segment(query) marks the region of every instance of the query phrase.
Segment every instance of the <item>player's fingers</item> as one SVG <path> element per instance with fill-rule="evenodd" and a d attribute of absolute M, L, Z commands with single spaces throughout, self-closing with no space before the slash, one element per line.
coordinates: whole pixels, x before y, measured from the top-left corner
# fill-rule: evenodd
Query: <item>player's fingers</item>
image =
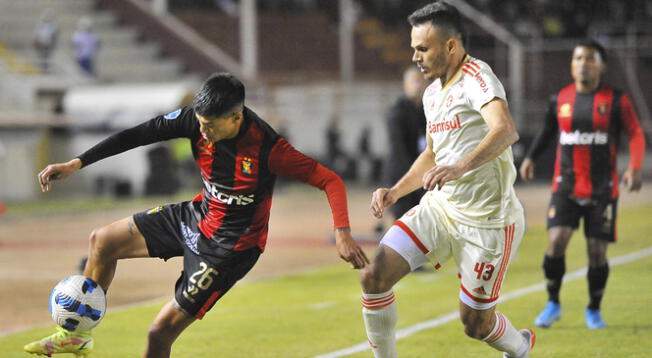
<path fill-rule="evenodd" d="M 428 172 L 424 175 L 423 180 L 423 189 L 428 191 L 433 189 L 433 174 L 429 172 Z"/>
<path fill-rule="evenodd" d="M 44 192 L 49 191 L 49 186 L 50 188 L 49 181 L 49 171 L 47 167 L 46 169 L 45 169 L 39 173 L 38 178 L 41 189 Z"/>
<path fill-rule="evenodd" d="M 368 265 L 370 262 L 366 254 L 362 248 L 358 247 L 358 252 L 364 267 L 367 263 Z"/>

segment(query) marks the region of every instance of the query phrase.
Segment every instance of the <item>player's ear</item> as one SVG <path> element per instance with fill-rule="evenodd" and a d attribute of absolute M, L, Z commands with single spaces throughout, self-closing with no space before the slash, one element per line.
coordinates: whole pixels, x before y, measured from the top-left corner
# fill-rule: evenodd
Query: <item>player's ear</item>
<path fill-rule="evenodd" d="M 447 40 L 446 44 L 446 48 L 449 54 L 453 53 L 455 49 L 456 45 L 455 40 L 452 38 L 451 38 Z"/>

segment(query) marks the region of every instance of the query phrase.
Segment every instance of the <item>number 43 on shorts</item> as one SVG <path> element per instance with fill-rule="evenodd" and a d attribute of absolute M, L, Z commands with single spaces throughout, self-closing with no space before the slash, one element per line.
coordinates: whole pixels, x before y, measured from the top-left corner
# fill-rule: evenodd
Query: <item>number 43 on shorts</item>
<path fill-rule="evenodd" d="M 491 278 L 495 269 L 495 267 L 491 264 L 480 262 L 476 262 L 475 265 L 474 270 L 477 274 L 477 278 L 478 280 L 482 279 L 486 281 L 492 280 L 491 279 Z"/>

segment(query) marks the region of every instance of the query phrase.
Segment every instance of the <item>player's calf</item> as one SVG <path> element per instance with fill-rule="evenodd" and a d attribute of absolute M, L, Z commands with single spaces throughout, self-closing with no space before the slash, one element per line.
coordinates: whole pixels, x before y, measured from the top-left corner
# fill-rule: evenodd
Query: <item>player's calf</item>
<path fill-rule="evenodd" d="M 528 329 L 517 331 L 506 317 L 501 312 L 495 312 L 496 320 L 491 332 L 482 340 L 495 349 L 504 352 L 504 358 L 523 358 L 527 357 L 534 344 L 535 337 L 534 332 Z"/>

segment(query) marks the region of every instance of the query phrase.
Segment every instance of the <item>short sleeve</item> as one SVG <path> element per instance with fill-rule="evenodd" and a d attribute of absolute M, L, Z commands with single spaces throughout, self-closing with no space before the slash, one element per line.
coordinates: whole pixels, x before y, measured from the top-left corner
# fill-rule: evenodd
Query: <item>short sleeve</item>
<path fill-rule="evenodd" d="M 476 60 L 466 63 L 464 74 L 465 75 L 464 84 L 470 106 L 475 110 L 479 112 L 484 105 L 497 97 L 506 101 L 506 95 L 505 90 L 502 84 L 487 64 Z"/>

